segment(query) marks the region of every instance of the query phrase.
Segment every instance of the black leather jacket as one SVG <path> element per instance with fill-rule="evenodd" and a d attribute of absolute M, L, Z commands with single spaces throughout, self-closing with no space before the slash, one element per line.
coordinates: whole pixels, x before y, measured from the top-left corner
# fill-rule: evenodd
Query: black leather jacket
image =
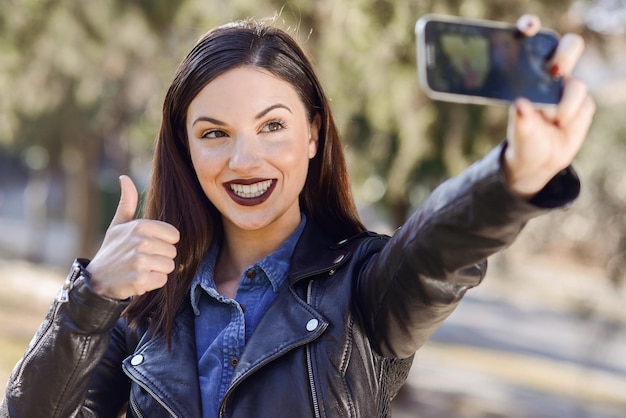
<path fill-rule="evenodd" d="M 332 242 L 309 222 L 295 250 L 287 287 L 280 293 L 259 324 L 235 368 L 233 379 L 219 410 L 220 417 L 361 417 L 390 417 L 390 402 L 409 372 L 413 354 L 457 305 L 466 290 L 480 283 L 485 274 L 487 257 L 510 244 L 529 218 L 569 202 L 578 195 L 579 182 L 570 168 L 559 175 L 530 204 L 512 195 L 505 186 L 500 167 L 500 147 L 459 176 L 444 183 L 392 238 L 367 232 L 340 242 Z M 143 329 L 132 331 L 118 318 L 125 304 L 96 296 L 84 281 L 77 281 L 67 303 L 55 302 L 22 361 L 17 365 L 10 380 L 0 412 L 3 417 L 114 417 L 126 408 L 129 417 L 201 417 L 201 404 L 197 373 L 193 315 L 190 308 L 180 313 L 169 352 L 163 338 L 148 338 Z"/>

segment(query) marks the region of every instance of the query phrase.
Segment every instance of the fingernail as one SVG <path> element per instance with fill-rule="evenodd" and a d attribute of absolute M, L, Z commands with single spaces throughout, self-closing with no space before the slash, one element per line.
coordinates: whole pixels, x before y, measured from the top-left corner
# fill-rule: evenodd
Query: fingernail
<path fill-rule="evenodd" d="M 523 16 L 519 21 L 517 26 L 523 30 L 532 28 L 534 25 L 534 20 L 531 18 L 527 16 Z"/>
<path fill-rule="evenodd" d="M 558 76 L 560 73 L 560 69 L 558 65 L 557 64 L 553 64 L 550 68 L 550 75 L 554 77 Z"/>

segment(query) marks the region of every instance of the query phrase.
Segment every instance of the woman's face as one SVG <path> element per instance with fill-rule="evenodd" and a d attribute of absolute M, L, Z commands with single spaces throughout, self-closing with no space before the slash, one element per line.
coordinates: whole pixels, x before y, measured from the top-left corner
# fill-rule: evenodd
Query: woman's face
<path fill-rule="evenodd" d="M 205 194 L 221 213 L 226 231 L 237 229 L 249 231 L 267 230 L 276 227 L 291 230 L 300 222 L 299 196 L 307 176 L 309 160 L 315 156 L 317 150 L 318 124 L 309 122 L 306 109 L 295 89 L 288 83 L 261 69 L 248 66 L 232 69 L 222 74 L 205 86 L 191 102 L 187 111 L 186 124 L 191 159 L 197 176 Z"/>

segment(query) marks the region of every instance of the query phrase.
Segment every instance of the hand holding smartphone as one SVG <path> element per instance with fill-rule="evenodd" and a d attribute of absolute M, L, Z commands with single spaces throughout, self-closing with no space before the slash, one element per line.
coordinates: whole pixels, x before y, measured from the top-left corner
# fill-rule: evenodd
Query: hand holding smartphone
<path fill-rule="evenodd" d="M 543 29 L 533 37 L 526 37 L 513 25 L 500 22 L 466 19 L 457 17 L 429 14 L 419 19 L 416 24 L 418 74 L 421 86 L 430 98 L 437 100 L 488 105 L 508 105 L 519 97 L 526 97 L 538 107 L 551 107 L 560 101 L 563 89 L 563 79 L 557 75 L 551 75 L 547 65 L 559 42 L 559 36 L 552 31 Z"/>

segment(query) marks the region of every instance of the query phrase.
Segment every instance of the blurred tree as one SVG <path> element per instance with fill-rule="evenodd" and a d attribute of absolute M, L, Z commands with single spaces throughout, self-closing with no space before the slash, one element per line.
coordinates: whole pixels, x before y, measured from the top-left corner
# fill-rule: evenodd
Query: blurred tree
<path fill-rule="evenodd" d="M 2 74 L 5 94 L 1 102 L 6 124 L 0 138 L 11 141 L 14 148 L 23 150 L 36 144 L 47 150 L 49 163 L 40 170 L 46 176 L 55 178 L 64 183 L 66 192 L 66 215 L 75 222 L 80 235 L 79 254 L 86 256 L 92 254 L 101 237 L 104 218 L 110 219 L 110 205 L 103 206 L 103 198 L 109 193 L 117 193 L 116 176 L 131 169 L 132 154 L 148 146 L 156 131 L 156 122 L 151 120 L 150 135 L 133 135 L 144 128 L 141 120 L 162 89 L 162 63 L 179 52 L 167 49 L 166 37 L 178 9 L 185 2 L 154 1 L 120 2 L 75 2 L 60 0 L 37 1 L 10 1 L 3 7 L 2 33 L 2 50 L 5 57 Z"/>
<path fill-rule="evenodd" d="M 33 145 L 40 145 L 49 152 L 48 165 L 37 172 L 66 182 L 67 215 L 76 220 L 81 232 L 80 254 L 92 254 L 118 195 L 116 177 L 122 172 L 133 172 L 140 185 L 145 181 L 150 146 L 158 128 L 161 100 L 174 68 L 197 37 L 210 27 L 238 18 L 276 16 L 276 23 L 295 34 L 314 58 L 344 136 L 356 197 L 363 204 L 373 204 L 388 213 L 392 228 L 402 223 L 409 212 L 444 178 L 459 172 L 503 138 L 506 109 L 438 103 L 426 99 L 417 84 L 414 27 L 417 17 L 432 12 L 514 22 L 521 14 L 529 12 L 541 15 L 545 25 L 562 32 L 571 23 L 566 14 L 572 0 L 539 1 L 455 0 L 422 1 L 400 0 L 330 0 L 308 1 L 190 0 L 173 2 L 166 0 L 136 0 L 93 3 L 62 0 L 6 0 L 0 20 L 0 88 L 0 140 L 22 151 Z"/>

